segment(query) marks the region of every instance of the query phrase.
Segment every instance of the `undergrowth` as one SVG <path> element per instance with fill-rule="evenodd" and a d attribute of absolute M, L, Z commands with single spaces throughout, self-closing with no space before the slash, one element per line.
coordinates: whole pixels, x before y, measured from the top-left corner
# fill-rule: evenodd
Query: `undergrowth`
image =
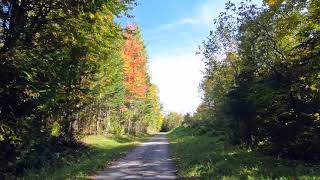
<path fill-rule="evenodd" d="M 235 179 L 250 179 L 254 180 L 259 179 L 300 180 L 316 180 L 320 179 L 320 167 L 315 165 L 306 164 L 300 161 L 295 161 L 271 157 L 249 150 L 251 149 L 231 145 L 221 136 L 196 135 L 195 129 L 180 127 L 171 131 L 168 136 L 172 148 L 174 159 L 178 168 L 178 175 L 182 178 L 216 179 L 232 180 Z"/>
<path fill-rule="evenodd" d="M 61 154 L 58 160 L 52 164 L 45 166 L 40 169 L 32 169 L 25 172 L 23 176 L 19 178 L 25 180 L 48 179 L 52 180 L 71 179 L 92 179 L 94 174 L 98 171 L 103 169 L 111 162 L 119 158 L 124 155 L 127 151 L 135 146 L 139 142 L 144 140 L 150 136 L 146 135 L 135 137 L 130 136 L 116 137 L 107 137 L 99 135 L 92 135 L 84 137 L 81 141 L 86 147 L 80 151 L 70 152 L 66 154 Z"/>

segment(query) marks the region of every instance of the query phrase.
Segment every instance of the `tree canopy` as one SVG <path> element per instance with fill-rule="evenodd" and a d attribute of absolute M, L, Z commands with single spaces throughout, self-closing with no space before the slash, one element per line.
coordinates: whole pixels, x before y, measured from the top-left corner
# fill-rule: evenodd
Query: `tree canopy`
<path fill-rule="evenodd" d="M 265 5 L 261 7 L 248 3 L 241 3 L 238 8 L 232 2 L 227 3 L 226 12 L 221 13 L 215 22 L 218 30 L 212 31 L 201 47 L 201 51 L 205 58 L 206 69 L 204 79 L 201 85 L 204 96 L 202 105 L 206 111 L 198 111 L 194 117 L 209 120 L 208 124 L 213 124 L 212 129 L 223 127 L 233 143 L 246 144 L 252 148 L 282 157 L 301 158 L 307 160 L 320 160 L 320 149 L 318 144 L 320 143 L 319 124 L 320 101 L 319 92 L 320 86 L 319 35 L 319 9 L 320 5 L 318 0 L 292 1 L 265 1 Z"/>
<path fill-rule="evenodd" d="M 55 158 L 55 152 L 59 152 L 77 142 L 77 137 L 86 134 L 117 134 L 130 133 L 135 134 L 158 131 L 161 123 L 161 110 L 156 86 L 150 83 L 147 68 L 147 56 L 141 34 L 136 25 L 123 28 L 120 24 L 115 21 L 115 17 L 127 16 L 131 18 L 130 11 L 137 3 L 133 0 L 107 0 L 65 1 L 51 0 L 41 1 L 33 0 L 27 1 L 9 0 L 0 2 L 0 131 L 0 179 L 11 178 L 23 173 L 24 169 L 40 167 L 48 160 Z M 132 27 L 136 28 L 131 31 Z"/>

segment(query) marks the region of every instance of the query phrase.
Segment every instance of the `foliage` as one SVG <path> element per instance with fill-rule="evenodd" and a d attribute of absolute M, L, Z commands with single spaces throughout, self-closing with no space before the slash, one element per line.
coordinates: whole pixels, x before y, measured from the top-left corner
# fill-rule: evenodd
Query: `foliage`
<path fill-rule="evenodd" d="M 247 3 L 241 3 L 240 7 L 236 7 L 232 2 L 227 3 L 226 12 L 222 13 L 216 21 L 217 28 L 216 32 L 211 32 L 207 40 L 203 44 L 201 51 L 205 58 L 206 69 L 201 88 L 204 93 L 203 106 L 207 108 L 210 115 L 206 117 L 218 124 L 223 124 L 233 143 L 249 145 L 252 149 L 256 149 L 282 157 L 299 158 L 306 160 L 319 160 L 320 156 L 319 115 L 320 108 L 319 85 L 319 72 L 320 68 L 319 57 L 319 16 L 319 0 L 309 1 L 266 1 L 265 5 L 261 7 Z M 195 114 L 203 114 L 201 111 Z"/>
<path fill-rule="evenodd" d="M 183 115 L 176 112 L 170 112 L 166 115 L 165 116 L 163 120 L 161 131 L 170 131 L 170 130 L 180 126 L 182 122 L 184 119 Z"/>
<path fill-rule="evenodd" d="M 123 110 L 125 115 L 124 120 L 124 126 L 127 132 L 136 134 L 143 132 L 155 132 L 159 131 L 160 127 L 161 119 L 161 111 L 159 99 L 157 95 L 158 91 L 156 85 L 150 83 L 149 75 L 147 71 L 147 56 L 144 43 L 139 28 L 135 25 L 127 25 L 125 33 L 125 40 L 123 52 L 124 69 L 125 85 L 125 105 Z"/>
<path fill-rule="evenodd" d="M 59 153 L 55 154 L 60 157 L 52 164 L 48 166 L 42 167 L 39 171 L 39 169 L 30 170 L 20 179 L 28 179 L 32 180 L 37 179 L 45 179 L 49 177 L 53 180 L 56 179 L 58 180 L 63 179 L 87 179 L 92 177 L 96 171 L 104 169 L 106 164 L 108 164 L 112 161 L 120 157 L 130 149 L 135 146 L 138 142 L 145 139 L 145 136 L 137 137 L 124 136 L 124 137 L 106 137 L 99 135 L 92 135 L 84 137 L 81 141 L 86 145 L 81 151 L 64 153 Z"/>
<path fill-rule="evenodd" d="M 125 31 L 113 18 L 124 16 L 130 17 L 129 12 L 136 4 L 134 0 L 116 0 L 60 1 L 56 0 L 42 1 L 32 0 L 28 1 L 10 0 L 0 2 L 0 128 L 0 179 L 7 178 L 14 178 L 24 173 L 28 169 L 41 167 L 52 162 L 57 158 L 54 154 L 72 149 L 76 150 L 80 147 L 76 138 L 85 134 L 104 134 L 143 133 L 149 130 L 155 132 L 159 130 L 160 114 L 160 106 L 155 86 L 150 84 L 147 72 L 147 56 L 140 33 L 129 34 L 127 27 Z M 128 122 L 135 122 L 128 127 Z M 123 109 L 129 109 L 126 113 Z"/>
<path fill-rule="evenodd" d="M 161 110 L 160 100 L 158 94 L 159 91 L 156 85 L 155 84 L 151 84 L 148 88 L 146 99 L 146 103 L 148 107 L 148 111 L 146 113 L 146 118 L 148 121 L 148 126 L 147 124 L 148 129 L 147 132 L 151 133 L 158 132 L 160 131 L 163 121 L 162 112 L 161 114 L 162 108 Z"/>
<path fill-rule="evenodd" d="M 126 27 L 126 35 L 125 33 L 126 39 L 123 51 L 124 69 L 126 77 L 125 84 L 129 95 L 127 99 L 130 101 L 129 97 L 130 98 L 144 98 L 147 90 L 147 82 L 146 63 L 147 59 L 143 42 L 140 36 L 140 30 L 135 26 L 131 25 Z"/>
<path fill-rule="evenodd" d="M 221 179 L 225 180 L 234 179 L 274 179 L 289 180 L 293 179 L 310 180 L 320 179 L 319 166 L 311 166 L 300 161 L 289 161 L 284 159 L 267 156 L 253 151 L 250 149 L 238 146 L 231 145 L 225 141 L 224 137 L 217 135 L 213 136 L 201 135 L 196 135 L 196 129 L 180 127 L 170 132 L 168 136 L 173 152 L 174 161 L 176 162 L 178 170 L 178 175 L 183 179 Z"/>

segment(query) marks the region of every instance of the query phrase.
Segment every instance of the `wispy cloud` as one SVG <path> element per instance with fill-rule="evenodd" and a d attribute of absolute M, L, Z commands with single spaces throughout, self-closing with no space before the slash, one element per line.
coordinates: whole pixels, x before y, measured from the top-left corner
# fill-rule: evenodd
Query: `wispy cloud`
<path fill-rule="evenodd" d="M 179 20 L 175 23 L 178 25 L 184 25 L 189 24 L 190 25 L 199 23 L 199 20 L 195 18 L 184 18 Z"/>
<path fill-rule="evenodd" d="M 172 29 L 178 26 L 185 25 L 197 25 L 208 26 L 212 24 L 213 20 L 218 14 L 221 7 L 216 7 L 215 2 L 215 0 L 208 0 L 194 7 L 191 11 L 192 16 L 188 17 L 184 17 L 182 18 L 166 24 L 162 24 L 155 28 L 155 31 L 160 32 L 167 31 Z"/>
<path fill-rule="evenodd" d="M 171 29 L 177 26 L 182 25 L 191 25 L 199 23 L 198 19 L 192 18 L 182 18 L 170 23 L 164 24 L 161 25 L 154 29 L 157 31 L 166 31 Z"/>

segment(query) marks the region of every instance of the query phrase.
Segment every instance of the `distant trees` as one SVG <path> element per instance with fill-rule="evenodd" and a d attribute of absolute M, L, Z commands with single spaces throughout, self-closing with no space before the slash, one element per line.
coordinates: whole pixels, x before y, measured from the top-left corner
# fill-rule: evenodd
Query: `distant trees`
<path fill-rule="evenodd" d="M 56 0 L 42 1 L 26 1 L 10 0 L 0 2 L 0 147 L 0 179 L 11 178 L 29 168 L 40 167 L 49 159 L 55 159 L 55 152 L 63 151 L 65 147 L 73 145 L 78 134 L 95 134 L 112 133 L 117 134 L 130 133 L 134 134 L 160 130 L 161 120 L 160 106 L 156 86 L 150 83 L 147 71 L 147 57 L 141 35 L 137 28 L 131 30 L 130 26 L 124 30 L 114 20 L 114 16 L 128 15 L 129 10 L 135 5 L 135 0 L 85 1 L 60 1 Z"/>
<path fill-rule="evenodd" d="M 162 129 L 160 130 L 164 131 L 168 131 L 175 128 L 180 126 L 184 119 L 184 116 L 183 115 L 176 112 L 169 112 L 166 116 L 165 114 L 164 120 L 163 118 Z"/>
<path fill-rule="evenodd" d="M 266 6 L 258 7 L 244 2 L 238 8 L 232 3 L 227 4 L 227 13 L 221 13 L 216 22 L 217 28 L 216 32 L 211 32 L 208 38 L 203 44 L 202 52 L 205 57 L 206 70 L 204 79 L 201 85 L 204 94 L 203 105 L 211 112 L 209 118 L 216 122 L 223 123 L 228 130 L 229 128 L 232 141 L 236 143 L 247 144 L 253 148 L 281 156 L 314 160 L 320 160 L 320 132 L 319 116 L 320 108 L 320 74 L 320 48 L 319 10 L 320 5 L 318 0 L 302 1 L 283 1 L 266 1 Z"/>

